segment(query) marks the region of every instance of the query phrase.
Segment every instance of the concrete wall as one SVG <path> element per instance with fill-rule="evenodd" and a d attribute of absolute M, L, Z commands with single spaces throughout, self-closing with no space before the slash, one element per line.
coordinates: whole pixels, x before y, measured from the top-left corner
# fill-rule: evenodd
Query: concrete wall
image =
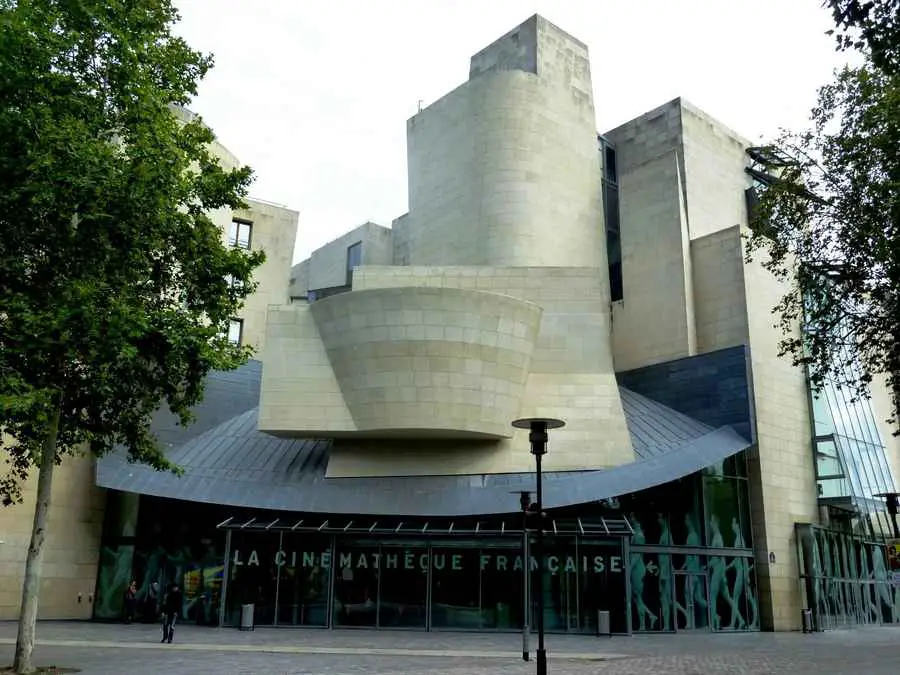
<path fill-rule="evenodd" d="M 411 265 L 562 266 L 600 266 L 605 259 L 600 196 L 600 178 L 587 48 L 538 16 L 533 18 L 473 58 L 469 81 L 415 115 L 407 123 L 409 194 L 406 243 Z"/>
<path fill-rule="evenodd" d="M 244 321 L 243 342 L 253 346 L 258 354 L 264 348 L 266 317 L 269 305 L 275 304 L 280 305 L 289 301 L 288 286 L 299 214 L 295 211 L 276 205 L 256 200 L 246 200 L 249 208 L 233 212 L 232 217 L 252 222 L 251 250 L 263 250 L 266 254 L 266 260 L 254 273 L 254 280 L 259 283 L 256 292 L 246 299 L 244 306 L 237 314 Z M 227 226 L 223 231 L 223 236 L 227 238 L 228 232 Z"/>
<path fill-rule="evenodd" d="M 293 266 L 290 271 L 290 276 L 288 288 L 288 294 L 290 298 L 306 298 L 309 290 L 309 276 L 310 260 L 308 259 Z"/>
<path fill-rule="evenodd" d="M 106 492 L 94 486 L 94 463 L 91 458 L 67 457 L 55 471 L 44 559 L 39 610 L 39 617 L 43 619 L 86 619 L 92 616 Z M 0 619 L 16 619 L 19 615 L 25 560 L 32 530 L 37 473 L 24 485 L 24 503 L 0 508 L 0 580 Z"/>
<path fill-rule="evenodd" d="M 900 434 L 900 426 L 896 419 L 892 425 L 887 421 L 895 417 L 892 397 L 885 377 L 877 377 L 870 386 L 872 410 L 883 442 L 884 442 L 893 477 L 895 490 L 900 488 Z"/>

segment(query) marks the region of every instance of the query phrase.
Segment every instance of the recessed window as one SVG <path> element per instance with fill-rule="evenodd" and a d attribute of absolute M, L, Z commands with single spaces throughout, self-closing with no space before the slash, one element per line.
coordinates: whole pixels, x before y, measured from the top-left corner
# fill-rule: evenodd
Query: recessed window
<path fill-rule="evenodd" d="M 230 320 L 227 335 L 228 341 L 232 344 L 237 345 L 241 345 L 243 336 L 243 319 L 235 318 Z"/>
<path fill-rule="evenodd" d="M 225 279 L 227 284 L 230 287 L 228 288 L 239 289 L 243 288 L 243 283 L 241 280 L 237 279 L 231 275 L 226 275 Z"/>
<path fill-rule="evenodd" d="M 357 242 L 347 248 L 346 279 L 346 285 L 350 286 L 352 283 L 352 275 L 354 268 L 359 267 L 362 262 L 362 242 Z"/>
<path fill-rule="evenodd" d="M 229 233 L 229 245 L 233 247 L 245 249 L 250 249 L 252 232 L 252 222 L 235 219 L 231 223 Z"/>

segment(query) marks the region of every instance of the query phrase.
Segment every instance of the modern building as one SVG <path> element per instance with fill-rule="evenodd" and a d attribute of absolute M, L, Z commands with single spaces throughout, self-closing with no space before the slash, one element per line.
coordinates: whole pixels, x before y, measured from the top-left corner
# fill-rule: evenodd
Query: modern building
<path fill-rule="evenodd" d="M 796 630 L 807 607 L 818 629 L 843 624 L 900 623 L 900 590 L 891 580 L 893 527 L 882 494 L 895 493 L 900 447 L 887 423 L 890 397 L 877 382 L 870 401 L 854 402 L 833 385 L 813 393 L 805 373 L 779 357 L 772 309 L 785 289 L 757 262 L 746 262 L 742 239 L 767 158 L 747 141 L 680 98 L 598 136 L 587 46 L 537 15 L 472 57 L 468 81 L 408 119 L 409 210 L 388 228 L 368 222 L 328 244 L 282 275 L 284 292 L 271 294 L 258 359 L 233 372 L 212 374 L 194 426 L 182 430 L 161 413 L 154 428 L 185 475 L 161 474 L 111 455 L 96 463 L 72 462 L 61 488 L 67 510 L 51 535 L 51 563 L 42 615 L 117 618 L 126 581 L 136 578 L 142 599 L 153 582 L 178 581 L 187 591 L 183 618 L 211 625 L 237 625 L 242 604 L 254 603 L 256 625 L 491 630 L 518 630 L 537 615 L 536 580 L 542 578 L 545 626 L 556 632 L 596 632 L 599 612 L 609 611 L 613 632 Z M 534 520 L 523 533 L 522 495 L 536 490 L 527 432 L 512 428 L 513 419 L 533 416 L 563 418 L 544 458 L 545 556 L 533 556 Z M 5 519 L 27 533 L 31 519 L 13 510 Z"/>

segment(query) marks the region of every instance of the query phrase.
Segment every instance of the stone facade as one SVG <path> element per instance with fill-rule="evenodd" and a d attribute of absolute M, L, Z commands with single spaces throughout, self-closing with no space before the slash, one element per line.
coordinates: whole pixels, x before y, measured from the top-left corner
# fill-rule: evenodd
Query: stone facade
<path fill-rule="evenodd" d="M 101 532 L 103 527 L 106 492 L 95 486 L 94 459 L 88 456 L 66 457 L 55 471 L 44 562 L 39 613 L 41 619 L 87 619 L 93 616 L 98 563 L 104 553 L 101 549 Z M 227 242 L 232 219 L 237 218 L 252 224 L 250 248 L 266 251 L 266 262 L 254 273 L 259 288 L 246 301 L 237 318 L 243 321 L 242 341 L 260 351 L 264 346 L 266 316 L 269 305 L 280 305 L 288 301 L 287 285 L 297 228 L 298 212 L 260 200 L 247 199 L 247 208 L 232 213 L 229 209 L 216 210 L 209 215 L 222 231 L 223 240 Z M 24 486 L 22 504 L 0 508 L 0 620 L 18 617 L 25 560 L 32 527 L 36 485 L 36 473 Z M 225 169 L 241 166 L 238 158 L 216 140 L 209 149 Z M 174 113 L 182 120 L 191 119 L 192 112 L 175 108 Z"/>
<path fill-rule="evenodd" d="M 370 224 L 345 235 L 309 258 L 308 286 L 332 286 L 349 282 L 347 246 L 362 241 L 363 263 L 352 276 L 352 290 L 302 307 L 283 308 L 270 327 L 264 364 L 259 428 L 272 433 L 306 436 L 320 434 L 354 441 L 334 446 L 327 473 L 334 476 L 527 471 L 532 459 L 520 450 L 528 433 L 513 431 L 509 422 L 521 416 L 563 416 L 572 427 L 554 434 L 554 451 L 548 458 L 548 469 L 597 469 L 634 461 L 613 371 L 600 178 L 587 47 L 542 18 L 534 17 L 472 58 L 469 81 L 408 120 L 409 212 L 395 223 L 391 260 L 381 267 L 371 258 L 388 257 Z M 449 442 L 413 454 L 374 452 L 374 440 L 387 434 L 406 440 L 438 439 Z M 318 399 L 308 407 L 297 406 L 298 396 Z M 367 258 L 366 247 L 375 244 L 374 256 Z"/>

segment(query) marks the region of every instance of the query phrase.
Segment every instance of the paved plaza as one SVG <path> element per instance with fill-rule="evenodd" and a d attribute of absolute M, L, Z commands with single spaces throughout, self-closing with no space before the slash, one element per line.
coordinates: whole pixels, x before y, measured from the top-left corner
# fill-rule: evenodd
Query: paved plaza
<path fill-rule="evenodd" d="M 73 622 L 47 622 L 38 625 L 37 665 L 74 667 L 89 675 L 146 675 L 162 673 L 201 675 L 336 675 L 359 673 L 374 675 L 421 673 L 432 675 L 533 674 L 535 664 L 521 661 L 521 637 L 509 634 L 434 633 L 266 628 L 250 632 L 179 625 L 174 645 L 158 644 L 160 632 L 155 625 L 119 625 Z M 549 670 L 552 675 L 605 674 L 784 675 L 895 675 L 900 669 L 900 626 L 829 632 L 811 635 L 793 634 L 670 635 L 600 638 L 581 636 L 548 636 Z M 0 666 L 11 663 L 16 625 L 0 622 Z"/>

